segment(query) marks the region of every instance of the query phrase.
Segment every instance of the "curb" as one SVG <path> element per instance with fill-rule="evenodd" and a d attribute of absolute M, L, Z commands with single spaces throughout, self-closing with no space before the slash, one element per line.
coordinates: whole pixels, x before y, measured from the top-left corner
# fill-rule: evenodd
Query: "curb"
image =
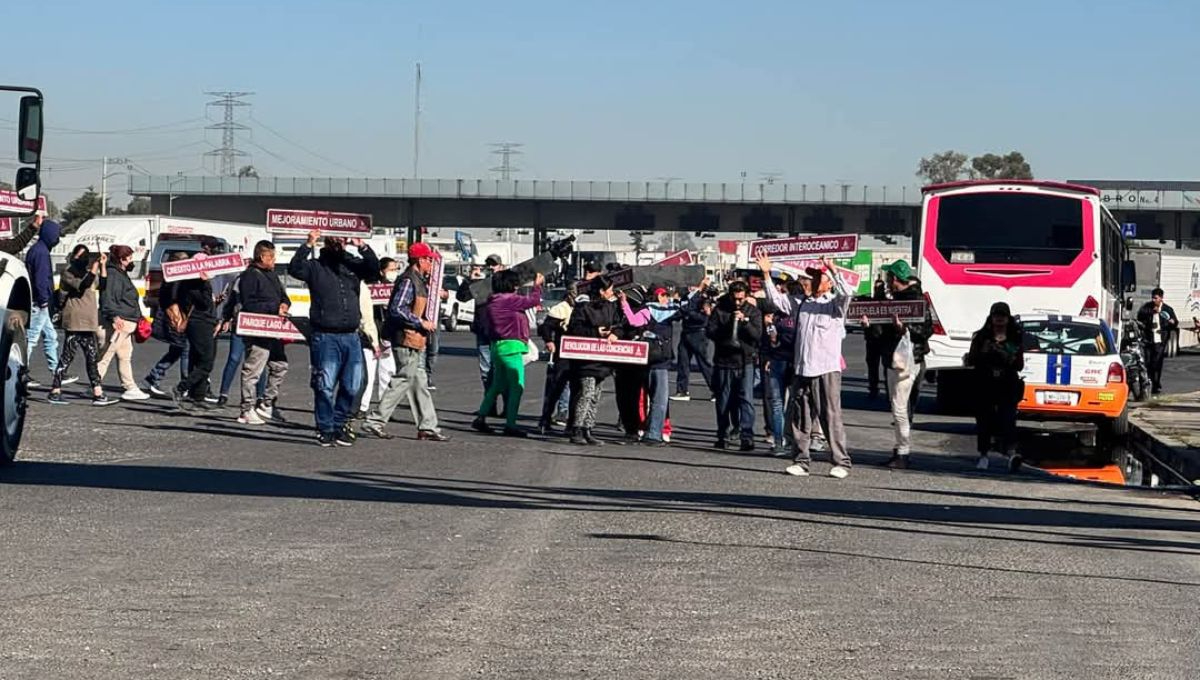
<path fill-rule="evenodd" d="M 1145 456 L 1159 466 L 1175 475 L 1175 479 L 1163 481 L 1168 484 L 1183 484 L 1195 490 L 1200 488 L 1200 450 L 1192 447 L 1161 432 L 1134 416 L 1130 418 L 1129 444 L 1136 452 Z"/>

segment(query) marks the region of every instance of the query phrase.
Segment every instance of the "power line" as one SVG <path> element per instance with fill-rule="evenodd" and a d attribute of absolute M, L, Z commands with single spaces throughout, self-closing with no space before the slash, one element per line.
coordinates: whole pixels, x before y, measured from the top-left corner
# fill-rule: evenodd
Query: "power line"
<path fill-rule="evenodd" d="M 252 141 L 248 141 L 250 145 L 262 151 L 272 157 L 303 172 L 316 176 L 321 174 L 320 170 L 309 167 L 302 163 L 288 159 Z"/>
<path fill-rule="evenodd" d="M 249 155 L 235 147 L 235 132 L 250 130 L 248 126 L 235 121 L 234 112 L 237 107 L 250 107 L 249 103 L 240 99 L 254 93 L 251 92 L 211 91 L 204 93 L 218 99 L 208 102 L 207 106 L 219 106 L 225 109 L 222 122 L 206 126 L 206 129 L 222 130 L 222 143 L 220 148 L 203 154 L 219 159 L 220 167 L 219 174 L 223 176 L 235 176 L 237 159 Z"/>
<path fill-rule="evenodd" d="M 262 121 L 251 114 L 248 119 L 279 139 L 292 146 L 312 156 L 332 165 L 357 175 L 365 176 L 369 174 L 345 165 L 318 153 L 294 141 L 278 132 Z"/>
<path fill-rule="evenodd" d="M 131 128 L 106 130 L 92 130 L 55 126 L 46 126 L 47 132 L 56 132 L 64 134 L 95 135 L 112 135 L 145 134 L 153 133 L 158 134 L 170 134 L 205 129 L 201 126 L 195 126 L 173 130 L 166 129 L 205 121 L 205 118 L 194 118 L 170 123 Z M 15 124 L 16 121 L 5 118 L 0 118 L 0 122 Z"/>

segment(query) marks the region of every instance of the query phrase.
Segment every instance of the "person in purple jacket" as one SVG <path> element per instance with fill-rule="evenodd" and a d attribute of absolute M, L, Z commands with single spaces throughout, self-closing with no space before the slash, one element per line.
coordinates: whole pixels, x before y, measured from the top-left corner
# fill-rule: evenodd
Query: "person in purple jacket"
<path fill-rule="evenodd" d="M 485 323 L 491 339 L 490 348 L 493 365 L 493 377 L 472 425 L 475 430 L 486 433 L 493 432 L 485 419 L 492 410 L 499 395 L 505 394 L 505 423 L 503 435 L 526 438 L 527 433 L 516 426 L 520 401 L 523 393 L 525 357 L 529 350 L 530 320 L 527 311 L 535 308 L 541 303 L 541 287 L 545 279 L 539 273 L 528 296 L 517 293 L 520 283 L 519 275 L 510 269 L 493 273 L 491 294 L 485 308 Z"/>

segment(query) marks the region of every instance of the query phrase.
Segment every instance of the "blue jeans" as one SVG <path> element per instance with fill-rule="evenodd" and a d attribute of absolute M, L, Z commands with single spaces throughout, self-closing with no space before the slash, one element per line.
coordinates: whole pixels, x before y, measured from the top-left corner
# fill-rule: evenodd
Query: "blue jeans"
<path fill-rule="evenodd" d="M 665 365 L 650 369 L 647 393 L 649 400 L 648 426 L 645 435 L 646 440 L 657 442 L 662 441 L 664 424 L 668 413 L 670 391 L 669 366 Z"/>
<path fill-rule="evenodd" d="M 228 358 L 224 366 L 220 388 L 219 396 L 228 396 L 234 381 L 239 373 L 245 356 L 246 345 L 242 336 L 233 333 L 230 334 Z M 261 375 L 257 386 L 257 396 L 260 401 L 265 395 L 267 371 L 263 371 Z"/>
<path fill-rule="evenodd" d="M 181 380 L 186 378 L 189 368 L 189 354 L 190 346 L 185 335 L 168 330 L 167 335 L 168 349 L 147 375 L 146 382 L 152 386 L 159 386 L 161 382 L 172 365 L 179 363 Z"/>
<path fill-rule="evenodd" d="M 53 325 L 50 311 L 48 307 L 35 307 L 32 312 L 27 333 L 27 343 L 30 353 L 30 366 L 32 362 L 32 352 L 40 337 L 44 336 L 43 349 L 51 375 L 56 371 L 58 363 L 58 339 L 57 332 Z"/>
<path fill-rule="evenodd" d="M 736 409 L 737 425 L 741 429 L 741 441 L 752 441 L 755 413 L 753 398 L 755 371 L 753 364 L 748 364 L 740 368 L 727 368 L 715 367 L 713 373 L 713 390 L 717 399 L 716 406 L 718 438 L 723 440 L 729 428 L 731 417 Z"/>
<path fill-rule="evenodd" d="M 481 380 L 485 390 L 488 386 L 489 378 L 492 368 L 491 347 L 487 344 L 477 344 L 478 358 L 478 363 Z"/>
<path fill-rule="evenodd" d="M 763 373 L 765 379 L 763 392 L 764 404 L 767 427 L 776 445 L 782 447 L 784 438 L 785 406 L 787 402 L 786 393 L 790 386 L 792 379 L 792 362 L 772 359 Z"/>
<path fill-rule="evenodd" d="M 311 386 L 314 392 L 314 407 L 317 430 L 323 434 L 335 434 L 344 427 L 354 408 L 356 399 L 365 379 L 365 367 L 361 343 L 357 333 L 329 333 L 314 331 L 310 341 Z"/>

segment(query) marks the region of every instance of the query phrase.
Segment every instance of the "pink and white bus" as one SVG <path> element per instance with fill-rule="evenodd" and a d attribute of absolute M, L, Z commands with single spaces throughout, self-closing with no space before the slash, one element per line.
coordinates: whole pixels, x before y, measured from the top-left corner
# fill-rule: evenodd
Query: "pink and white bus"
<path fill-rule="evenodd" d="M 1100 201 L 1099 191 L 1091 187 L 1048 181 L 992 180 L 953 182 L 924 188 L 922 220 L 913 245 L 918 274 L 933 314 L 935 328 L 926 362 L 937 383 L 939 405 L 960 404 L 966 375 L 962 365 L 973 333 L 982 327 L 992 302 L 1007 301 L 1014 314 L 1082 315 L 1102 318 L 1119 337 L 1125 293 L 1133 283 L 1133 266 L 1125 264 L 1127 251 L 1119 224 Z"/>

